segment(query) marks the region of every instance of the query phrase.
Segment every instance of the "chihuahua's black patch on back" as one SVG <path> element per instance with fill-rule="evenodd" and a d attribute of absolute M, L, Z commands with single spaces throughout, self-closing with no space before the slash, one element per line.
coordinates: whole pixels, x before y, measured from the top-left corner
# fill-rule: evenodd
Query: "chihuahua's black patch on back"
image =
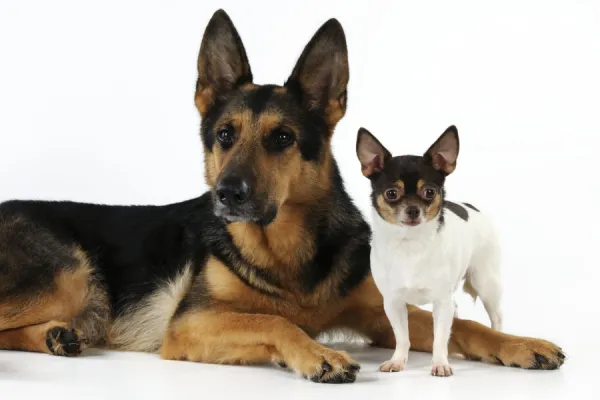
<path fill-rule="evenodd" d="M 465 221 L 468 221 L 469 217 L 468 211 L 462 206 L 459 204 L 449 201 L 446 200 L 444 203 L 444 208 L 449 210 L 459 217 L 460 218 Z"/>
<path fill-rule="evenodd" d="M 477 212 L 480 212 L 480 210 L 476 208 L 476 207 L 469 203 L 463 202 L 464 205 L 469 208 Z"/>

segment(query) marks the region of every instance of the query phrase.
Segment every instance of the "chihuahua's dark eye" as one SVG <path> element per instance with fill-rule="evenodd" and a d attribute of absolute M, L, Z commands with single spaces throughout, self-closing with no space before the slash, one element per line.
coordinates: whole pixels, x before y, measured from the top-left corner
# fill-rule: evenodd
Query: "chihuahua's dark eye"
<path fill-rule="evenodd" d="M 234 138 L 233 129 L 232 127 L 228 126 L 227 127 L 221 128 L 217 133 L 217 139 L 221 144 L 224 148 L 228 148 L 232 146 Z"/>
<path fill-rule="evenodd" d="M 435 196 L 437 192 L 436 191 L 435 189 L 431 188 L 425 188 L 423 191 L 423 197 L 428 200 L 432 200 Z"/>
<path fill-rule="evenodd" d="M 389 201 L 395 201 L 399 199 L 400 195 L 399 191 L 396 189 L 387 189 L 385 192 L 385 198 Z"/>

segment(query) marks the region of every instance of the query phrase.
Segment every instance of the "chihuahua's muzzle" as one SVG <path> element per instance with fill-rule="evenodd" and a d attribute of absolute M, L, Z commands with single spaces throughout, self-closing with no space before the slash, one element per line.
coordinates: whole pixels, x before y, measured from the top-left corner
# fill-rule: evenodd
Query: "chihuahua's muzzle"
<path fill-rule="evenodd" d="M 404 210 L 403 214 L 404 214 L 401 219 L 403 223 L 407 225 L 414 226 L 418 225 L 420 222 L 421 210 L 418 206 L 412 205 L 408 205 Z"/>

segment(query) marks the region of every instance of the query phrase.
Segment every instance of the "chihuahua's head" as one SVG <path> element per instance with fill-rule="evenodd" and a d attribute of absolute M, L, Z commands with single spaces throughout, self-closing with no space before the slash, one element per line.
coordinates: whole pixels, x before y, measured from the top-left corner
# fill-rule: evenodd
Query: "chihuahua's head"
<path fill-rule="evenodd" d="M 213 15 L 206 28 L 198 59 L 198 78 L 195 97 L 195 102 L 202 118 L 201 133 L 205 151 L 205 175 L 212 192 L 215 214 L 230 222 L 269 224 L 276 218 L 281 207 L 286 204 L 293 205 L 312 204 L 327 194 L 331 186 L 329 180 L 333 163 L 330 140 L 337 122 L 343 117 L 346 109 L 346 91 L 349 78 L 348 59 L 345 35 L 340 23 L 334 19 L 325 22 L 308 43 L 284 85 L 260 85 L 254 83 L 249 61 L 242 41 L 230 18 L 222 9 Z"/>
<path fill-rule="evenodd" d="M 359 129 L 357 140 L 357 155 L 360 161 L 363 175 L 370 179 L 372 187 L 372 204 L 382 218 L 391 224 L 406 226 L 416 226 L 422 223 L 438 218 L 443 208 L 445 178 L 455 170 L 459 147 L 458 133 L 455 126 L 450 126 L 429 148 L 422 156 L 407 155 L 392 157 L 391 153 L 383 146 L 377 138 L 364 128 Z"/>

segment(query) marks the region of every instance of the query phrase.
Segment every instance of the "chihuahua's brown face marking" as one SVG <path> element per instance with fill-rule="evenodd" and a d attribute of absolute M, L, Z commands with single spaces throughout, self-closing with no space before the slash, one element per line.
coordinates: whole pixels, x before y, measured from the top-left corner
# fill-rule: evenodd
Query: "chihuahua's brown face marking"
<path fill-rule="evenodd" d="M 318 31 L 306 47 L 285 86 L 252 84 L 252 74 L 242 41 L 227 15 L 218 15 L 206 28 L 198 60 L 198 79 L 195 101 L 202 118 L 202 137 L 205 148 L 205 168 L 207 181 L 212 189 L 216 214 L 229 221 L 255 222 L 266 225 L 274 220 L 280 207 L 285 204 L 304 204 L 315 201 L 326 194 L 330 186 L 328 165 L 332 162 L 329 140 L 335 126 L 346 111 L 346 88 L 349 76 L 346 44 L 343 31 L 336 20 L 331 20 Z"/>
<path fill-rule="evenodd" d="M 371 180 L 372 188 L 372 202 L 379 215 L 385 220 L 393 224 L 409 226 L 416 226 L 422 223 L 436 219 L 441 214 L 444 201 L 444 184 L 446 176 L 455 169 L 458 152 L 458 134 L 455 127 L 451 125 L 422 156 L 407 155 L 395 157 L 371 134 L 363 127 L 359 132 L 357 142 L 357 154 L 361 163 L 363 174 Z"/>

